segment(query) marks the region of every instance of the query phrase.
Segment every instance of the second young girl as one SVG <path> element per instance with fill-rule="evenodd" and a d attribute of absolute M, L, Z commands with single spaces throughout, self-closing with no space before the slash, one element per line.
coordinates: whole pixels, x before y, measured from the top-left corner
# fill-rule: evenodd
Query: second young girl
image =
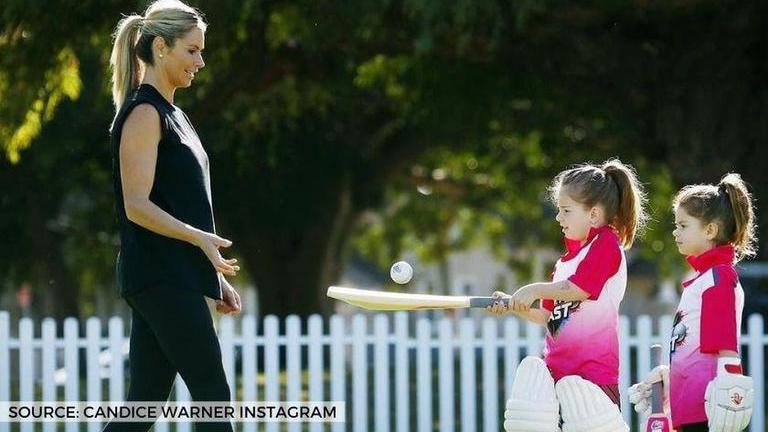
<path fill-rule="evenodd" d="M 738 174 L 727 174 L 718 185 L 694 185 L 683 187 L 674 199 L 675 227 L 673 235 L 678 248 L 696 273 L 692 278 L 684 282 L 682 294 L 676 313 L 670 343 L 670 366 L 654 369 L 646 380 L 630 387 L 630 399 L 636 406 L 636 411 L 647 412 L 647 399 L 651 383 L 663 379 L 668 386 L 669 406 L 673 426 L 680 432 L 710 431 L 715 432 L 733 432 L 743 430 L 749 422 L 752 410 L 753 390 L 751 378 L 742 374 L 738 340 L 744 302 L 744 293 L 733 265 L 740 260 L 755 255 L 755 219 L 751 197 L 745 184 Z"/>

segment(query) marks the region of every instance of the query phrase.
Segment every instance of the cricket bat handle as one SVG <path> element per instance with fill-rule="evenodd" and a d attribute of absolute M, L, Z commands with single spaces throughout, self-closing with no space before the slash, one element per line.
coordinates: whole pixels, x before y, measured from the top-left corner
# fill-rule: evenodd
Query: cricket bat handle
<path fill-rule="evenodd" d="M 651 408 L 653 413 L 663 413 L 663 399 L 664 395 L 663 382 L 661 381 L 652 384 Z M 661 364 L 662 348 L 658 343 L 651 346 L 651 369 L 655 368 Z"/>
<path fill-rule="evenodd" d="M 493 305 L 497 301 L 509 306 L 510 297 L 494 298 L 496 297 L 479 297 L 469 297 L 469 308 L 485 308 Z"/>
<path fill-rule="evenodd" d="M 645 432 L 672 432 L 672 428 L 671 421 L 664 412 L 663 405 L 664 393 L 663 381 L 652 384 L 651 405 L 652 413 L 646 421 Z M 651 367 L 654 368 L 661 364 L 662 347 L 658 344 L 654 344 L 651 348 L 650 355 Z"/>

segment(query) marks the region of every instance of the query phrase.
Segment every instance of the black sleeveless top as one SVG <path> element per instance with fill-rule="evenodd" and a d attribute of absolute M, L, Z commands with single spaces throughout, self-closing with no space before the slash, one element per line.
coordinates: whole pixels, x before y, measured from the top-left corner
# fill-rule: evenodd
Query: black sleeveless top
<path fill-rule="evenodd" d="M 117 261 L 117 275 L 119 294 L 123 297 L 147 289 L 176 288 L 200 293 L 208 297 L 217 299 L 221 298 L 217 272 L 201 249 L 189 243 L 157 234 L 128 220 L 125 212 L 120 169 L 119 149 L 123 125 L 130 112 L 139 104 L 148 103 L 157 110 L 161 124 L 161 137 L 158 146 L 154 183 L 148 199 L 175 218 L 201 230 L 213 233 L 215 229 L 212 207 L 208 157 L 190 121 L 183 111 L 170 103 L 150 84 L 142 84 L 129 95 L 115 118 L 111 131 L 111 141 L 113 161 L 113 174 L 117 216 L 121 245 Z"/>

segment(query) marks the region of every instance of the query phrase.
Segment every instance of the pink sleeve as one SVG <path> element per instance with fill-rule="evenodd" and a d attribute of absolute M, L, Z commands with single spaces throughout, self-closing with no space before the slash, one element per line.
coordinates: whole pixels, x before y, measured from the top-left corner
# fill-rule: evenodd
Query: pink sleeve
<path fill-rule="evenodd" d="M 541 308 L 549 311 L 551 313 L 554 309 L 554 300 L 550 299 L 542 299 L 541 302 Z"/>
<path fill-rule="evenodd" d="M 700 352 L 705 353 L 716 353 L 722 350 L 738 351 L 738 337 L 737 332 L 735 290 L 737 279 L 736 271 L 730 266 L 720 265 L 712 269 L 714 285 L 703 292 L 702 297 L 702 307 L 700 321 Z"/>
<path fill-rule="evenodd" d="M 588 294 L 590 300 L 597 300 L 606 282 L 618 272 L 621 261 L 621 253 L 619 244 L 610 235 L 600 235 L 591 246 L 587 254 L 579 264 L 576 271 L 568 280 L 577 286 Z"/>

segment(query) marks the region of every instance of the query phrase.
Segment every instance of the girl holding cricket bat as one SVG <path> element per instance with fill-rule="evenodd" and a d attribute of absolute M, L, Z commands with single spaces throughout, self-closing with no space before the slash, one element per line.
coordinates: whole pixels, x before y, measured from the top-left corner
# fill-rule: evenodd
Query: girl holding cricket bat
<path fill-rule="evenodd" d="M 743 375 L 739 353 L 739 338 L 744 296 L 734 265 L 740 260 L 756 254 L 755 219 L 751 195 L 739 174 L 728 174 L 722 178 L 718 185 L 689 185 L 680 190 L 674 200 L 675 228 L 673 234 L 678 248 L 696 273 L 692 278 L 684 282 L 682 294 L 675 317 L 670 342 L 670 365 L 655 368 L 643 382 L 633 385 L 630 389 L 630 399 L 638 412 L 647 413 L 651 383 L 664 381 L 673 426 L 681 432 L 734 432 L 743 430 L 749 422 L 752 409 L 753 387 L 751 378 Z"/>
<path fill-rule="evenodd" d="M 562 229 L 566 251 L 555 265 L 552 281 L 535 283 L 524 286 L 511 295 L 506 302 L 500 300 L 508 294 L 500 292 L 493 293 L 499 299 L 488 311 L 498 314 L 512 312 L 525 319 L 546 326 L 546 338 L 543 359 L 552 380 L 556 383 L 565 377 L 575 376 L 592 384 L 591 388 L 606 395 L 607 411 L 613 410 L 611 421 L 623 428 L 623 422 L 617 408 L 613 404 L 619 405 L 619 347 L 618 332 L 619 306 L 626 289 L 627 271 L 624 250 L 630 247 L 646 220 L 644 193 L 632 167 L 612 158 L 599 166 L 588 164 L 580 165 L 562 172 L 556 176 L 550 188 L 551 197 L 558 210 L 556 218 Z M 509 420 L 505 425 L 506 430 L 525 430 L 527 426 L 516 427 Z M 525 395 L 513 395 L 512 400 L 525 400 Z M 540 307 L 530 307 L 535 300 L 541 300 Z M 553 400 L 555 416 L 557 414 L 557 400 Z M 508 420 L 515 415 L 504 413 Z M 579 429 L 589 430 L 593 426 L 585 426 Z M 519 410 L 522 416 L 527 415 L 524 410 Z M 558 399 L 563 403 L 558 390 Z"/>

